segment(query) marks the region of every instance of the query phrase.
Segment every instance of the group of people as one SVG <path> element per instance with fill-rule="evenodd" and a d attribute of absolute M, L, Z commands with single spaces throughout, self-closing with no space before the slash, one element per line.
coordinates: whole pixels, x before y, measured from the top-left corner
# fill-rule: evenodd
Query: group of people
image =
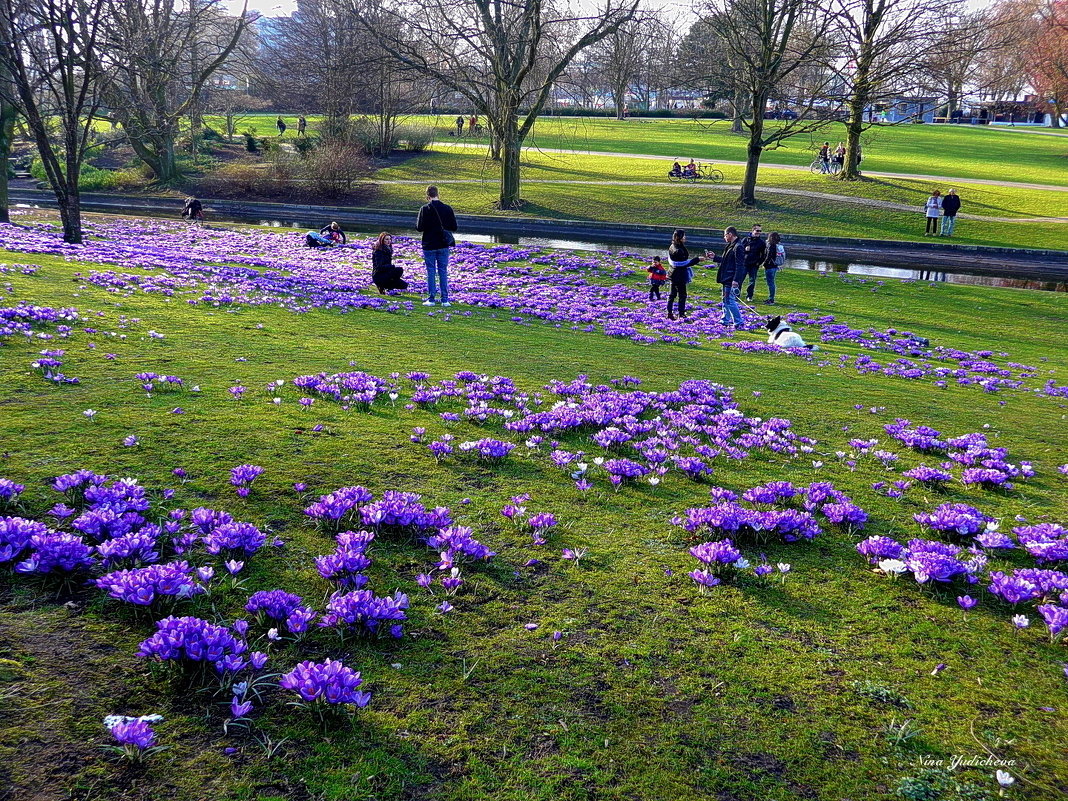
<path fill-rule="evenodd" d="M 423 306 L 437 306 L 439 296 L 441 306 L 450 307 L 448 271 L 450 251 L 456 243 L 453 233 L 458 229 L 453 207 L 441 202 L 437 186 L 428 186 L 426 192 L 426 203 L 420 208 L 416 223 L 416 230 L 421 233 L 422 252 L 427 272 L 428 297 Z M 381 232 L 372 247 L 372 281 L 381 294 L 391 290 L 405 291 L 410 286 L 403 276 L 403 268 L 393 263 L 393 238 L 389 232 Z M 346 236 L 337 221 L 328 224 L 317 232 L 309 230 L 305 240 L 308 247 L 329 247 L 346 244 Z"/>
<path fill-rule="evenodd" d="M 478 127 L 478 116 L 473 114 L 466 120 L 468 128 L 468 136 L 474 136 Z M 457 130 L 456 136 L 460 138 L 463 134 L 465 119 L 461 114 L 456 117 L 455 123 Z"/>
<path fill-rule="evenodd" d="M 671 177 L 692 178 L 697 174 L 698 166 L 692 158 L 687 165 L 681 166 L 679 161 L 675 160 L 671 169 L 668 174 Z"/>
<path fill-rule="evenodd" d="M 953 236 L 956 218 L 961 206 L 961 201 L 955 189 L 951 188 L 944 197 L 938 189 L 933 190 L 924 205 L 926 225 L 925 235 Z M 939 221 L 941 217 L 940 232 L 939 230 Z"/>
<path fill-rule="evenodd" d="M 839 168 L 843 167 L 845 162 L 846 150 L 845 143 L 840 141 L 836 147 L 832 150 L 829 141 L 825 141 L 818 151 L 818 157 L 821 163 L 821 173 L 832 173 L 832 163 Z M 857 158 L 856 162 L 858 166 L 861 163 L 863 156 L 860 145 L 858 143 L 856 152 Z"/>
<path fill-rule="evenodd" d="M 775 304 L 777 271 L 786 263 L 786 253 L 779 233 L 771 232 L 766 242 L 762 237 L 762 226 L 755 224 L 749 234 L 742 237 L 734 226 L 726 227 L 723 236 L 725 246 L 721 255 L 707 250 L 704 257 L 719 265 L 715 280 L 722 286 L 723 314 L 721 324 L 739 326 L 744 322 L 739 305 L 742 284 L 747 280 L 746 302 L 753 302 L 758 272 L 763 267 L 768 289 L 766 304 Z M 666 282 L 671 284 L 667 308 L 668 318 L 674 320 L 677 302 L 678 318 L 685 320 L 687 316 L 688 285 L 694 280 L 694 266 L 702 262 L 702 257 L 691 257 L 686 245 L 686 232 L 682 228 L 674 231 L 668 254 L 669 273 L 660 256 L 655 256 L 648 270 L 650 281 L 649 301 L 661 300 L 661 289 Z"/>
<path fill-rule="evenodd" d="M 297 123 L 297 133 L 298 137 L 302 137 L 306 136 L 307 126 L 307 121 L 304 115 L 299 115 Z M 276 118 L 276 126 L 278 130 L 278 136 L 280 137 L 284 136 L 288 126 L 280 115 Z"/>

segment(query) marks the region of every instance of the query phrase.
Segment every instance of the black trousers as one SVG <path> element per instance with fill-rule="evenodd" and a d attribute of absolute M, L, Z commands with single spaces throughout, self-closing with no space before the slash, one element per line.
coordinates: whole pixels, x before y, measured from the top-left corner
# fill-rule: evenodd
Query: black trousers
<path fill-rule="evenodd" d="M 668 310 L 669 316 L 672 312 L 676 298 L 678 298 L 678 309 L 680 317 L 685 317 L 686 313 L 685 307 L 687 296 L 687 285 L 684 283 L 679 283 L 671 282 L 671 289 L 668 301 Z"/>
<path fill-rule="evenodd" d="M 650 285 L 649 300 L 661 299 L 661 292 L 662 282 L 652 282 L 651 280 Z"/>
<path fill-rule="evenodd" d="M 935 217 L 926 217 L 926 229 L 925 233 L 938 233 L 939 218 Z"/>

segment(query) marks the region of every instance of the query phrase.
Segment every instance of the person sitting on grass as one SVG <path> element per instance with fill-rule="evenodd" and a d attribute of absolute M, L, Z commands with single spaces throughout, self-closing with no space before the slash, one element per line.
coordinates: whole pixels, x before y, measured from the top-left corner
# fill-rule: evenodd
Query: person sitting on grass
<path fill-rule="evenodd" d="M 338 244 L 342 245 L 346 244 L 346 235 L 341 229 L 338 222 L 334 221 L 320 229 L 320 234 L 329 240 L 333 244 Z"/>
<path fill-rule="evenodd" d="M 682 177 L 687 178 L 691 178 L 695 176 L 697 172 L 697 166 L 694 160 L 691 158 L 690 162 L 683 168 Z"/>
<path fill-rule="evenodd" d="M 389 290 L 408 290 L 408 283 L 402 279 L 403 268 L 396 266 L 392 263 L 393 249 L 392 237 L 388 232 L 381 232 L 372 249 L 372 281 L 382 295 Z"/>

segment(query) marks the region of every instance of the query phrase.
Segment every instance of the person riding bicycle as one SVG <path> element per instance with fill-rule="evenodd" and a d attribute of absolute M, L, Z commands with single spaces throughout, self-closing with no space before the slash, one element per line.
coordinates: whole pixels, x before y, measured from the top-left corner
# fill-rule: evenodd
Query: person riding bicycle
<path fill-rule="evenodd" d="M 694 160 L 691 158 L 690 162 L 683 168 L 682 175 L 683 178 L 693 178 L 697 176 L 697 166 Z"/>
<path fill-rule="evenodd" d="M 682 169 L 678 160 L 675 160 L 671 169 L 668 173 L 669 177 L 682 177 Z"/>

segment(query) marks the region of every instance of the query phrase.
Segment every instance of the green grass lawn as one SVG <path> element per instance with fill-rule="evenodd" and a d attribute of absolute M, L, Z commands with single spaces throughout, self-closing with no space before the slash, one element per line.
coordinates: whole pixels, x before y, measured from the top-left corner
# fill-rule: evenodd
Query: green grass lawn
<path fill-rule="evenodd" d="M 340 640 L 323 632 L 273 658 L 279 670 L 302 658 L 338 657 L 360 669 L 374 700 L 351 724 L 319 729 L 306 712 L 272 701 L 249 732 L 221 733 L 229 699 L 179 685 L 133 658 L 153 619 L 92 595 L 67 607 L 46 587 L 0 572 L 0 780 L 18 788 L 14 798 L 392 801 L 402 799 L 465 801 L 629 799 L 892 799 L 902 778 L 954 787 L 911 798 L 994 799 L 993 768 L 962 767 L 932 775 L 932 763 L 996 754 L 1018 779 L 1006 798 L 1047 801 L 1068 792 L 1065 643 L 1050 644 L 1034 611 L 1031 628 L 1014 634 L 1010 610 L 986 598 L 965 618 L 954 600 L 960 589 L 934 591 L 872 573 L 853 549 L 857 537 L 833 530 L 811 543 L 745 549 L 793 566 L 786 583 L 749 578 L 701 596 L 685 573 L 696 565 L 672 516 L 708 502 L 707 487 L 673 475 L 661 485 L 579 493 L 565 474 L 520 448 L 500 466 L 441 463 L 407 439 L 414 426 L 425 426 L 429 439 L 447 430 L 434 411 L 386 405 L 358 413 L 321 400 L 305 411 L 290 386 L 276 409 L 261 389 L 270 381 L 321 371 L 430 372 L 436 380 L 464 370 L 509 376 L 525 391 L 584 372 L 595 383 L 631 374 L 655 392 L 695 377 L 731 385 L 746 415 L 789 417 L 798 433 L 817 438 L 821 467 L 757 453 L 741 462 L 719 462 L 712 483 L 739 491 L 771 479 L 832 480 L 872 516 L 867 533 L 920 536 L 911 515 L 946 500 L 973 503 L 1012 526 L 1013 515 L 1067 523 L 1065 407 L 1052 398 L 858 374 L 832 366 L 855 345 L 827 343 L 815 362 L 783 356 L 620 340 L 458 307 L 450 319 L 413 313 L 189 306 L 185 296 L 112 293 L 78 279 L 89 267 L 54 257 L 7 253 L 4 262 L 41 265 L 38 275 L 2 274 L 6 300 L 100 311 L 93 333 L 54 343 L 11 341 L 0 347 L 0 476 L 25 483 L 28 512 L 41 516 L 57 499 L 45 482 L 80 467 L 139 479 L 154 490 L 175 488 L 174 507 L 210 506 L 276 531 L 287 547 L 251 558 L 245 592 L 226 591 L 184 609 L 237 615 L 248 591 L 282 587 L 320 607 L 327 588 L 310 561 L 334 546 L 301 512 L 318 495 L 348 485 L 419 492 L 430 505 L 448 505 L 499 557 L 471 570 L 449 616 L 413 580 L 437 559 L 423 544 L 376 541 L 370 586 L 380 595 L 399 587 L 413 596 L 403 640 Z M 938 284 L 863 281 L 791 271 L 779 278 L 783 310 L 830 314 L 855 327 L 908 328 L 944 347 L 1007 352 L 998 359 L 1040 365 L 1035 385 L 1068 372 L 1065 295 Z M 878 438 L 910 466 L 931 460 L 896 445 L 881 428 L 900 416 L 955 434 L 985 430 L 1016 459 L 1031 459 L 1039 474 L 1009 494 L 952 487 L 945 495 L 913 490 L 901 501 L 876 494 L 870 484 L 894 477 L 868 458 L 850 473 L 833 456 L 853 437 Z M 157 732 L 168 749 L 139 767 L 124 767 L 101 751 L 103 715 L 113 713 L 166 715 Z M 511 496 L 525 492 L 530 511 L 552 511 L 562 522 L 546 547 L 537 548 L 498 513 Z M 79 386 L 51 386 L 28 368 L 41 347 L 66 347 L 64 371 L 82 378 Z M 143 369 L 177 375 L 203 391 L 145 395 L 133 375 Z M 234 496 L 228 469 L 247 461 L 267 468 L 246 500 Z M 559 559 L 563 548 L 590 548 L 580 565 Z M 1016 552 L 994 557 L 1001 567 L 1030 564 Z M 455 426 L 458 439 L 482 436 L 474 424 Z M 227 387 L 248 386 L 244 401 L 229 400 Z M 564 447 L 598 450 L 576 435 Z M 189 472 L 188 484 L 170 475 L 176 466 Z M 303 499 L 291 487 L 300 480 L 310 485 Z M 917 736 L 899 736 L 905 719 Z"/>
<path fill-rule="evenodd" d="M 1068 186 L 1068 138 L 1034 136 L 1025 131 L 1004 130 L 978 126 L 906 125 L 902 126 L 877 126 L 864 135 L 864 169 L 875 171 L 1047 184 L 1057 186 Z M 538 120 L 528 145 L 577 151 L 603 151 L 711 161 L 720 160 L 745 161 L 746 137 L 728 132 L 729 123 L 667 119 L 633 119 L 622 121 L 599 118 L 563 118 L 545 117 Z M 844 127 L 836 122 L 818 134 L 793 138 L 782 148 L 766 151 L 763 160 L 770 164 L 808 165 L 824 139 L 836 143 L 844 138 Z M 248 125 L 263 136 L 277 134 L 273 115 L 254 115 Z M 411 121 L 440 128 L 443 141 L 448 141 L 452 118 L 413 117 Z M 295 136 L 296 116 L 283 115 L 291 129 L 285 134 Z M 309 128 L 314 132 L 317 120 L 309 116 Z"/>
<path fill-rule="evenodd" d="M 926 182 L 903 179 L 876 179 L 848 184 L 817 176 L 772 169 L 761 170 L 761 184 L 793 190 L 799 194 L 760 193 L 756 210 L 740 210 L 736 203 L 737 190 L 706 184 L 669 183 L 658 162 L 528 152 L 523 157 L 524 195 L 528 204 L 521 213 L 526 216 L 709 227 L 744 226 L 757 222 L 787 235 L 799 234 L 890 239 L 923 240 L 924 221 L 921 206 L 931 188 Z M 497 165 L 475 154 L 447 151 L 423 154 L 380 169 L 375 175 L 380 181 L 374 205 L 415 210 L 423 202 L 421 186 L 387 183 L 392 180 L 440 184 L 448 202 L 464 213 L 493 214 L 497 196 Z M 1068 216 L 1068 192 L 1039 192 L 1001 187 L 960 187 L 967 212 L 990 217 L 1039 216 Z M 953 241 L 960 243 L 1058 249 L 1068 249 L 1068 223 L 996 222 L 960 219 Z M 911 205 L 914 212 L 813 197 L 808 191 L 882 200 Z M 740 182 L 742 168 L 725 166 L 725 183 Z M 622 185 L 598 185 L 581 181 L 611 181 Z"/>

